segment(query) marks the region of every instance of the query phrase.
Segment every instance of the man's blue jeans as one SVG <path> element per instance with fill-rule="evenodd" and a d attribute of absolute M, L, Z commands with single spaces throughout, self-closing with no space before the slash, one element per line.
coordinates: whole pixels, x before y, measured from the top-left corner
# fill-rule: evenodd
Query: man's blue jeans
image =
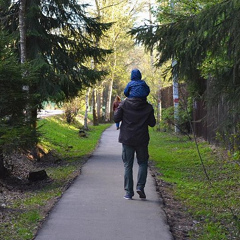
<path fill-rule="evenodd" d="M 133 171 L 134 155 L 136 152 L 136 156 L 139 167 L 138 169 L 137 186 L 135 187 L 142 189 L 145 187 L 147 177 L 148 165 L 149 154 L 148 153 L 148 146 L 143 146 L 135 147 L 123 144 L 122 145 L 122 157 L 124 164 L 125 169 L 124 178 L 124 188 L 127 194 L 134 195 L 133 186 L 134 182 L 133 181 Z"/>

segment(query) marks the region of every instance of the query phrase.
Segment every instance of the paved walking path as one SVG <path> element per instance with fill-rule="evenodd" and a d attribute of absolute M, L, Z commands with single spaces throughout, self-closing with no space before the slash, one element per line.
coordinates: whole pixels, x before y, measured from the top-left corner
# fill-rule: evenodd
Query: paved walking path
<path fill-rule="evenodd" d="M 99 146 L 95 151 L 93 155 L 83 167 L 81 174 L 64 194 L 52 211 L 35 239 L 38 240 L 136 240 L 172 240 L 172 236 L 167 225 L 165 215 L 161 207 L 161 202 L 155 188 L 154 181 L 149 173 L 147 183 L 145 190 L 147 197 L 146 201 L 140 200 L 137 193 L 132 200 L 125 200 L 123 197 L 125 193 L 123 189 L 123 177 L 124 169 L 121 157 L 121 145 L 118 141 L 118 137 L 119 131 L 116 130 L 114 125 L 113 125 L 103 133 Z M 135 160 L 134 171 L 134 178 L 136 182 L 137 169 L 137 165 Z"/>

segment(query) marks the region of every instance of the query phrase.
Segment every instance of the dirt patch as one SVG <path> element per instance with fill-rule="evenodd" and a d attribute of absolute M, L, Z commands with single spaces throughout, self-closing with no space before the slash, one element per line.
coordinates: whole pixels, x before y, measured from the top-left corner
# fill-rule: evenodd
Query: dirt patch
<path fill-rule="evenodd" d="M 152 162 L 151 164 L 150 162 L 150 169 L 152 177 L 154 177 L 156 185 L 156 190 L 159 194 L 162 200 L 163 204 L 163 209 L 166 215 L 167 221 L 171 231 L 174 238 L 174 240 L 190 240 L 189 232 L 194 229 L 197 222 L 188 214 L 187 209 L 186 207 L 177 200 L 174 198 L 173 191 L 173 185 L 164 181 L 160 178 L 161 175 Z"/>
<path fill-rule="evenodd" d="M 41 161 L 34 160 L 26 154 L 16 154 L 11 156 L 11 159 L 8 159 L 6 166 L 10 169 L 10 175 L 4 179 L 0 179 L 0 225 L 9 229 L 9 227 L 19 213 L 23 213 L 27 210 L 20 206 L 16 206 L 12 207 L 14 202 L 19 201 L 20 202 L 29 196 L 29 194 L 33 193 L 52 183 L 53 181 L 49 176 L 46 180 L 32 182 L 28 180 L 28 172 L 40 170 L 52 166 L 56 167 L 65 164 L 63 160 L 62 162 L 55 154 L 50 152 L 41 158 Z M 52 198 L 43 206 L 39 207 L 42 216 L 47 216 L 50 211 L 58 200 L 57 196 L 56 198 Z M 74 179 L 79 175 L 80 170 L 76 170 L 71 176 L 67 182 L 63 183 L 62 192 L 66 190 Z M 43 222 L 39 222 L 39 226 L 35 227 L 39 228 Z"/>

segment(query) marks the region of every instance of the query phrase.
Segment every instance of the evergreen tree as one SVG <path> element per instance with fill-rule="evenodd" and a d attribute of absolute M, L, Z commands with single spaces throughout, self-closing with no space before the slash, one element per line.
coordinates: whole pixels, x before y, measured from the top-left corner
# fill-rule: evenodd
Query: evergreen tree
<path fill-rule="evenodd" d="M 19 148 L 30 147 L 35 144 L 36 138 L 35 131 L 32 131 L 31 125 L 28 122 L 23 111 L 26 107 L 28 103 L 28 98 L 22 87 L 22 86 L 27 84 L 28 79 L 22 77 L 22 73 L 26 71 L 27 69 L 20 65 L 17 59 L 11 50 L 8 46 L 10 39 L 6 37 L 2 30 L 0 32 L 0 100 L 0 178 L 4 177 L 7 173 L 6 169 L 4 166 L 4 156 L 10 153 Z"/>
<path fill-rule="evenodd" d="M 84 5 L 79 5 L 77 0 L 50 0 L 46 1 L 38 0 L 28 0 L 25 7 L 26 11 L 25 21 L 26 27 L 26 50 L 27 60 L 34 66 L 38 76 L 29 86 L 30 90 L 30 94 L 35 94 L 39 97 L 32 102 L 32 118 L 36 119 L 37 108 L 41 107 L 41 103 L 46 100 L 62 101 L 65 99 L 73 97 L 77 95 L 78 91 L 82 89 L 84 85 L 88 86 L 100 79 L 105 72 L 100 71 L 96 71 L 88 67 L 88 63 L 92 57 L 97 61 L 103 61 L 103 57 L 108 53 L 108 50 L 100 49 L 94 45 L 93 39 L 101 37 L 104 31 L 109 28 L 110 24 L 100 24 L 97 18 L 88 17 L 84 9 Z M 19 1 L 15 1 L 11 5 L 11 1 L 3 0 L 5 3 L 4 11 L 2 11 L 2 16 L 4 20 L 4 27 L 16 36 L 18 25 L 18 21 Z"/>
<path fill-rule="evenodd" d="M 214 84 L 215 88 L 214 96 L 221 92 L 227 92 L 228 98 L 235 96 L 234 92 L 239 88 L 239 71 L 240 53 L 239 49 L 240 43 L 239 32 L 240 6 L 239 1 L 234 0 L 220 1 L 194 1 L 187 8 L 186 1 L 176 4 L 175 12 L 172 12 L 170 6 L 163 6 L 159 9 L 163 12 L 158 11 L 160 23 L 153 26 L 142 26 L 132 30 L 132 34 L 136 36 L 137 41 L 143 43 L 147 49 L 151 50 L 156 47 L 158 54 L 158 58 L 157 65 L 159 66 L 174 56 L 178 62 L 178 68 L 180 77 L 185 79 L 195 87 L 193 92 L 198 92 L 199 88 L 198 81 L 201 76 L 207 78 L 210 74 L 215 80 Z"/>
<path fill-rule="evenodd" d="M 158 11 L 159 23 L 152 26 L 142 26 L 131 31 L 132 35 L 136 36 L 137 42 L 144 44 L 148 50 L 157 49 L 158 53 L 158 59 L 155 65 L 159 66 L 168 60 L 174 57 L 178 63 L 178 72 L 181 79 L 186 81 L 190 92 L 195 97 L 202 97 L 206 102 L 207 110 L 207 124 L 214 126 L 214 131 L 218 131 L 222 135 L 224 139 L 228 136 L 237 132 L 237 125 L 239 121 L 240 106 L 239 102 L 240 88 L 240 1 L 234 0 L 197 1 L 191 1 L 191 3 L 187 8 L 185 0 L 180 2 L 172 0 L 171 2 L 176 2 L 175 11 L 168 5 L 161 6 L 162 12 Z M 225 111 L 224 118 L 220 118 L 222 113 L 220 112 L 215 112 L 215 116 L 211 116 L 212 110 L 221 108 Z M 229 138 L 226 142 L 232 142 L 233 147 L 238 144 Z M 206 91 L 206 82 L 208 91 Z"/>

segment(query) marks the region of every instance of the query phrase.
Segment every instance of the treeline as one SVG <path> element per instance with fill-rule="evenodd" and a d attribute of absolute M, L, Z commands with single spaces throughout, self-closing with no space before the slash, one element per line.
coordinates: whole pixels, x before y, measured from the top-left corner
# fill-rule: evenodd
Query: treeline
<path fill-rule="evenodd" d="M 215 137 L 218 136 L 218 139 L 224 139 L 224 141 L 239 150 L 238 144 L 239 135 L 238 131 L 240 106 L 239 104 L 240 86 L 240 28 L 239 24 L 240 14 L 240 3 L 236 0 L 223 0 L 207 1 L 203 0 L 193 1 L 159 1 L 158 8 L 154 10 L 157 20 L 155 24 L 147 25 L 138 27 L 132 30 L 131 34 L 136 37 L 138 43 L 142 43 L 150 51 L 157 50 L 157 58 L 156 65 L 161 66 L 168 61 L 172 59 L 177 60 L 177 65 L 174 67 L 177 71 L 180 83 L 185 81 L 192 101 L 187 101 L 191 104 L 195 101 L 203 101 L 207 109 L 213 113 L 212 106 L 221 107 L 222 102 L 228 106 L 224 110 L 225 117 L 223 122 L 219 122 L 218 126 L 214 125 Z M 207 119 L 202 116 L 202 120 Z M 216 115 L 216 119 L 220 119 Z"/>
<path fill-rule="evenodd" d="M 36 127 L 37 115 L 37 111 L 42 108 L 42 103 L 45 101 L 63 102 L 67 99 L 75 97 L 84 86 L 89 86 L 102 78 L 106 73 L 102 70 L 92 69 L 89 63 L 92 58 L 94 62 L 101 62 L 105 56 L 112 51 L 97 46 L 96 41 L 100 39 L 104 33 L 110 28 L 111 24 L 101 23 L 99 19 L 89 16 L 85 10 L 86 6 L 78 4 L 77 1 L 39 1 L 35 0 L 27 1 L 23 0 L 15 1 L 1 0 L 0 5 L 0 88 L 1 93 L 0 108 L 0 177 L 4 177 L 6 170 L 4 166 L 4 156 L 20 148 L 31 148 L 35 147 L 38 140 L 38 135 Z"/>
<path fill-rule="evenodd" d="M 19 149 L 34 149 L 38 142 L 37 115 L 38 111 L 42 109 L 45 102 L 52 102 L 64 106 L 68 115 L 68 120 L 81 109 L 85 110 L 85 120 L 90 109 L 93 114 L 93 124 L 97 126 L 100 121 L 107 122 L 111 120 L 112 102 L 116 95 L 123 97 L 123 90 L 126 84 L 130 79 L 130 73 L 132 68 L 140 65 L 146 67 L 145 75 L 150 76 L 151 71 L 148 67 L 148 58 L 139 46 L 135 49 L 134 41 L 128 33 L 135 23 L 137 14 L 144 9 L 145 3 L 139 4 L 134 1 L 94 1 L 92 5 L 79 3 L 79 1 L 71 1 L 51 0 L 47 1 L 37 0 L 17 0 L 13 1 L 5 0 L 0 0 L 0 53 L 1 57 L 0 68 L 0 177 L 4 177 L 7 172 L 4 166 L 4 158 Z"/>

